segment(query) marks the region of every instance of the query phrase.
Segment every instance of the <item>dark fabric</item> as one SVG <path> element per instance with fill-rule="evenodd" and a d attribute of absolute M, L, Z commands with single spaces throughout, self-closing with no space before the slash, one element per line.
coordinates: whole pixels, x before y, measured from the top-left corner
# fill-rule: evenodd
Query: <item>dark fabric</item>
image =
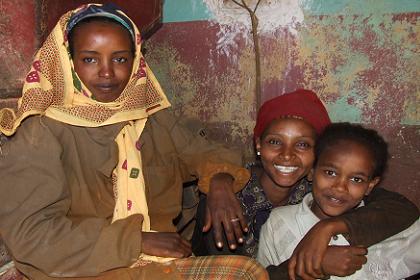
<path fill-rule="evenodd" d="M 77 13 L 76 13 L 70 17 L 66 30 L 67 34 L 82 20 L 91 17 L 107 17 L 112 19 L 118 22 L 126 28 L 130 33 L 133 39 L 135 39 L 134 28 L 131 22 L 128 17 L 123 14 L 117 11 L 122 10 L 115 5 L 116 4 L 111 3 L 107 3 L 102 5 L 93 5 L 87 6 L 83 9 Z"/>
<path fill-rule="evenodd" d="M 375 187 L 370 194 L 364 200 L 367 207 L 361 207 L 347 213 L 341 217 L 346 223 L 349 229 L 349 241 L 351 245 L 361 245 L 368 247 L 400 232 L 407 228 L 419 218 L 419 209 L 409 200 L 399 193 L 393 192 L 380 187 Z"/>
<path fill-rule="evenodd" d="M 286 261 L 281 264 L 277 266 L 271 265 L 266 268 L 269 275 L 270 280 L 287 280 L 289 279 L 288 268 L 288 261 Z M 297 276 L 297 280 L 299 280 L 302 278 L 298 277 Z"/>

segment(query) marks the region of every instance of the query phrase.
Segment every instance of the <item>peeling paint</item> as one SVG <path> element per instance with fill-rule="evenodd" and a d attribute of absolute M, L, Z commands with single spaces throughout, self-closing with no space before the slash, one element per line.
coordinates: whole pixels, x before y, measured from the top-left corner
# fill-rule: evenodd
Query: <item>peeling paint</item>
<path fill-rule="evenodd" d="M 305 9 L 305 11 L 313 15 L 365 15 L 374 14 L 397 13 L 419 12 L 420 8 L 420 2 L 415 0 L 379 0 L 349 0 L 347 1 L 343 0 L 339 1 L 335 0 L 300 0 L 301 4 Z"/>
<path fill-rule="evenodd" d="M 419 109 L 420 99 L 420 72 L 418 52 L 420 33 L 420 9 L 404 14 L 394 14 L 388 0 L 381 0 L 376 11 L 372 1 L 367 0 L 364 8 L 359 0 L 354 1 L 362 7 L 358 9 L 352 1 L 334 1 L 346 3 L 343 11 L 337 5 L 328 10 L 321 1 L 314 1 L 310 3 L 319 3 L 321 11 L 310 10 L 303 3 L 304 20 L 293 26 L 278 26 L 266 32 L 260 32 L 261 61 L 262 65 L 262 101 L 299 88 L 308 88 L 317 92 L 326 105 L 333 121 L 347 121 L 360 123 L 379 130 L 389 143 L 391 155 L 390 167 L 382 185 L 410 196 L 420 206 L 420 192 L 417 187 L 419 181 L 420 125 Z M 178 112 L 189 118 L 199 118 L 206 126 L 212 139 L 239 147 L 244 152 L 245 158 L 253 159 L 252 130 L 255 123 L 256 108 L 253 94 L 255 84 L 253 52 L 249 28 L 248 15 L 241 23 L 217 20 L 215 15 L 208 21 L 165 25 L 151 45 L 171 49 L 168 53 L 162 52 L 162 57 L 156 58 L 156 67 L 166 72 L 175 74 L 174 70 L 167 70 L 167 60 L 173 61 L 174 65 L 185 65 L 191 78 L 189 86 L 180 86 L 183 82 L 166 73 L 161 81 L 164 87 L 175 92 L 187 87 L 191 92 L 185 95 L 177 93 L 175 107 L 181 108 Z M 398 185 L 393 181 L 399 175 Z"/>
<path fill-rule="evenodd" d="M 198 79 L 194 79 L 194 74 L 190 66 L 182 62 L 180 57 L 178 51 L 169 45 L 164 44 L 157 47 L 153 47 L 153 52 L 148 52 L 146 57 L 147 61 L 158 80 L 161 83 L 166 95 L 171 103 L 173 108 L 178 115 L 184 114 L 186 111 L 190 110 L 197 92 L 197 85 Z M 165 60 L 160 60 L 163 56 Z M 148 48 L 146 43 L 146 49 Z"/>
<path fill-rule="evenodd" d="M 220 25 L 219 41 L 216 49 L 229 55 L 232 53 L 232 47 L 237 46 L 238 37 L 245 40 L 247 44 L 251 43 L 248 35 L 251 28 L 250 17 L 247 10 L 239 6 L 232 1 L 208 0 L 203 0 L 212 14 L 211 21 Z M 294 0 L 274 1 L 276 0 L 262 0 L 257 8 L 256 13 L 258 20 L 258 34 L 265 36 L 274 35 L 279 28 L 287 28 L 291 33 L 296 33 L 296 26 L 304 20 L 303 12 L 298 1 Z M 249 8 L 254 9 L 257 1 L 247 1 Z"/>
<path fill-rule="evenodd" d="M 296 66 L 302 69 L 304 77 L 304 85 L 319 92 L 332 108 L 340 109 L 333 113 L 337 120 L 343 120 L 347 118 L 367 123 L 377 123 L 389 128 L 397 123 L 406 124 L 420 124 L 420 119 L 418 115 L 419 85 L 417 78 L 419 71 L 416 47 L 417 43 L 414 38 L 418 38 L 420 31 L 417 23 L 406 20 L 395 21 L 393 15 L 383 15 L 378 18 L 373 16 L 363 17 L 356 16 L 338 17 L 324 17 L 320 20 L 315 17 L 307 17 L 299 33 L 298 50 L 296 56 Z M 351 104 L 345 104 L 343 96 L 355 95 L 353 99 L 359 102 Z M 349 105 L 358 107 L 358 110 L 349 110 Z M 349 116 L 349 112 L 360 115 Z M 340 95 L 340 100 L 335 99 Z"/>
<path fill-rule="evenodd" d="M 23 0 L 8 1 L 0 0 L 0 40 L 1 44 L 0 51 L 0 60 L 5 63 L 0 63 L 0 89 L 19 92 L 23 82 L 23 78 L 28 70 L 35 47 L 35 29 L 34 4 Z M 20 9 L 15 9 L 17 5 Z"/>

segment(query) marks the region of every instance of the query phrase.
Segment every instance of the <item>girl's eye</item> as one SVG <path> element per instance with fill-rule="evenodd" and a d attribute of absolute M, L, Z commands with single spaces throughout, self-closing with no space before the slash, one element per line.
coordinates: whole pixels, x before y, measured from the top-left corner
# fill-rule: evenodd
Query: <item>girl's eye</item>
<path fill-rule="evenodd" d="M 114 58 L 113 60 L 118 63 L 123 63 L 127 62 L 127 58 L 123 57 L 116 57 L 118 58 Z"/>
<path fill-rule="evenodd" d="M 272 145 L 280 145 L 281 143 L 282 142 L 276 139 L 269 139 L 267 142 Z"/>
<path fill-rule="evenodd" d="M 356 183 L 363 183 L 364 181 L 362 178 L 358 177 L 354 177 L 350 179 L 352 180 L 351 181 L 355 182 Z"/>
<path fill-rule="evenodd" d="M 331 177 L 336 176 L 336 172 L 332 170 L 325 170 L 324 172 L 326 175 Z"/>
<path fill-rule="evenodd" d="M 89 63 L 95 63 L 98 61 L 94 58 L 90 57 L 87 57 L 82 59 L 84 61 L 82 62 Z"/>

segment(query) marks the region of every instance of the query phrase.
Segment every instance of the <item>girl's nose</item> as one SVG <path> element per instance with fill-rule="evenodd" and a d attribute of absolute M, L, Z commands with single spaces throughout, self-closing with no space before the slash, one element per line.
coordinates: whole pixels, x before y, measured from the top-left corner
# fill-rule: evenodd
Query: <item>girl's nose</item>
<path fill-rule="evenodd" d="M 111 63 L 103 63 L 100 68 L 99 73 L 98 73 L 100 77 L 106 78 L 110 78 L 114 77 L 114 71 Z"/>
<path fill-rule="evenodd" d="M 334 184 L 333 187 L 338 190 L 343 192 L 347 191 L 348 187 L 347 189 L 347 180 L 344 178 L 337 178 L 337 179 Z"/>

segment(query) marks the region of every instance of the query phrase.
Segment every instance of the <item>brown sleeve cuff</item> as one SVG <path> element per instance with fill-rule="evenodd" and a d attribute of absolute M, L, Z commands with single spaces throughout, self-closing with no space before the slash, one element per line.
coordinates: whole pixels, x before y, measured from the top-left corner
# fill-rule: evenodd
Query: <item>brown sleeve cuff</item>
<path fill-rule="evenodd" d="M 201 192 L 205 193 L 209 193 L 210 182 L 211 178 L 216 174 L 221 173 L 227 173 L 233 176 L 234 178 L 233 186 L 233 190 L 235 193 L 243 189 L 243 188 L 250 178 L 250 173 L 248 169 L 231 164 L 227 163 L 213 163 L 209 162 L 202 165 L 199 169 L 199 175 L 200 173 L 199 179 L 198 186 Z"/>

